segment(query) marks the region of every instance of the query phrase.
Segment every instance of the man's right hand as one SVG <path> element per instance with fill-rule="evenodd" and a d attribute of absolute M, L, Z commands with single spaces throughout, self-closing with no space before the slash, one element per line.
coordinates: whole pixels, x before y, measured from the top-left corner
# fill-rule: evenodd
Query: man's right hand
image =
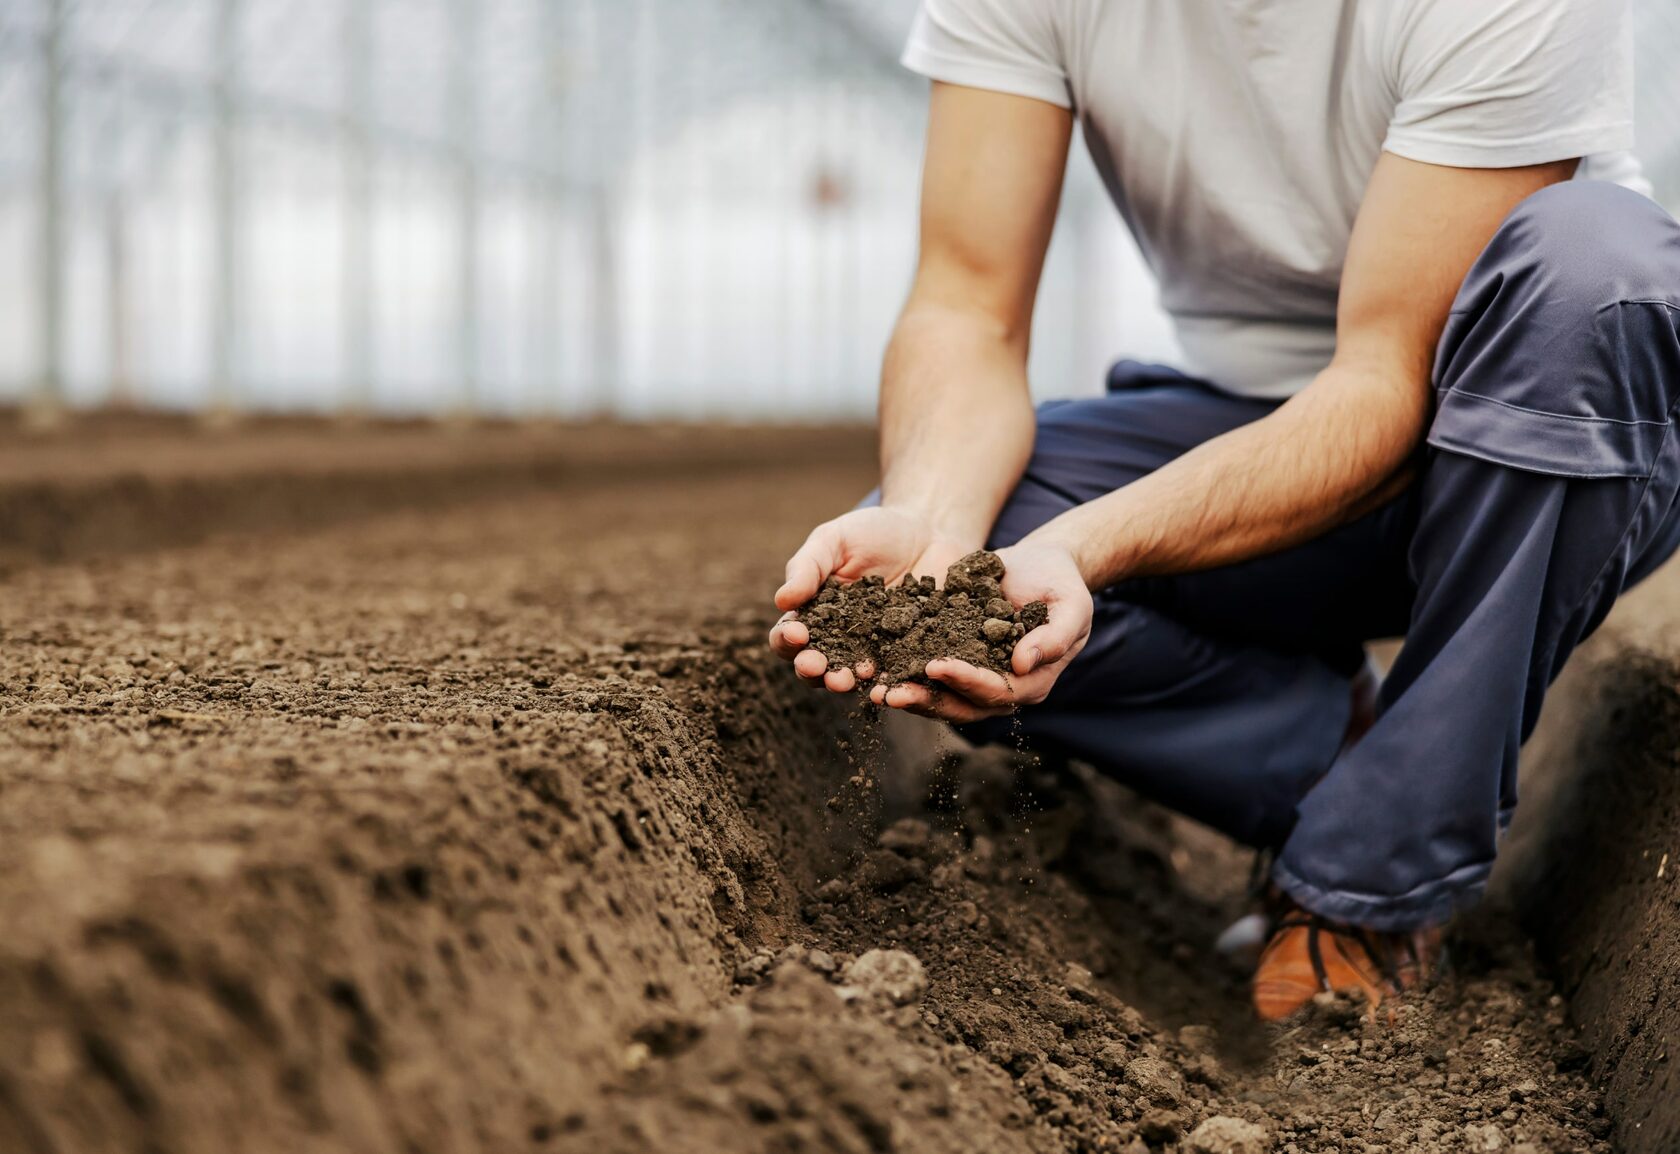
<path fill-rule="evenodd" d="M 856 510 L 818 527 L 790 561 L 775 603 L 788 614 L 772 629 L 770 644 L 807 683 L 846 693 L 877 672 L 872 668 L 830 669 L 824 655 L 809 648 L 809 632 L 790 612 L 814 597 L 829 575 L 850 582 L 872 574 L 894 583 L 908 573 L 942 580 L 950 564 L 980 547 L 1031 456 L 1035 425 L 1026 372 L 1033 304 L 1058 205 L 1071 135 L 1072 114 L 1058 104 L 937 81 L 932 89 L 923 176 L 921 234 L 916 278 L 883 360 L 880 415 L 883 506 Z"/>
<path fill-rule="evenodd" d="M 879 506 L 854 510 L 817 527 L 787 563 L 784 582 L 775 595 L 775 603 L 785 614 L 770 632 L 770 646 L 777 655 L 792 662 L 797 675 L 808 684 L 840 693 L 851 692 L 860 680 L 870 680 L 876 672 L 867 661 L 854 668 L 830 668 L 826 656 L 809 647 L 808 628 L 797 620 L 796 610 L 814 597 L 830 575 L 848 583 L 867 576 L 878 576 L 891 585 L 908 574 L 933 576 L 942 582 L 948 566 L 981 545 L 942 534 L 924 515 L 903 509 Z"/>

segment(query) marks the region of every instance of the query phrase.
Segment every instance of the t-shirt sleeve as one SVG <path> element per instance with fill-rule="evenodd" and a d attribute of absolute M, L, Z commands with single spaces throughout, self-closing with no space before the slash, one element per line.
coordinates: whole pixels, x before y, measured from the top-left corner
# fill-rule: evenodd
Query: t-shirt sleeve
<path fill-rule="evenodd" d="M 907 68 L 933 80 L 1034 98 L 1066 108 L 1072 105 L 1056 17 L 1059 5 L 1049 0 L 923 0 L 901 60 Z"/>
<path fill-rule="evenodd" d="M 1396 103 L 1384 149 L 1423 162 L 1462 167 L 1513 167 L 1633 148 L 1632 28 L 1628 0 L 1411 0 L 1395 3 L 1387 54 Z"/>

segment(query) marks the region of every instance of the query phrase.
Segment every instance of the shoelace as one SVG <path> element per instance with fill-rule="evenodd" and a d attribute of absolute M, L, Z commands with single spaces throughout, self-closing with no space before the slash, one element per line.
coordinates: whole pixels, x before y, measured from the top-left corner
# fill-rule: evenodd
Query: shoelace
<path fill-rule="evenodd" d="M 1298 910 L 1287 915 L 1277 923 L 1276 931 L 1300 927 L 1307 928 L 1307 948 L 1315 979 L 1323 991 L 1333 990 L 1324 962 L 1320 934 L 1327 933 L 1338 939 L 1357 942 L 1368 959 L 1381 968 L 1382 973 L 1374 976 L 1365 969 L 1354 955 L 1344 949 L 1341 955 L 1374 987 L 1386 982 L 1396 992 L 1405 990 L 1393 943 L 1396 938 L 1403 944 L 1407 960 L 1417 974 L 1422 974 L 1422 961 L 1412 935 L 1380 935 L 1367 929 L 1339 924 L 1304 910 Z"/>

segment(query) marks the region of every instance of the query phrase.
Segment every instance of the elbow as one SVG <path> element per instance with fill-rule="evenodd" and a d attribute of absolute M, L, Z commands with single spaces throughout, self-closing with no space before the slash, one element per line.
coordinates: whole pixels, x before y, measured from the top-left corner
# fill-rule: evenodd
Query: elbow
<path fill-rule="evenodd" d="M 1346 419 L 1357 429 L 1374 472 L 1386 474 L 1406 463 L 1423 444 L 1434 409 L 1434 397 L 1427 363 L 1413 364 L 1398 358 L 1363 360 L 1339 357 L 1307 391 L 1322 389 L 1327 398 L 1346 411 Z"/>
<path fill-rule="evenodd" d="M 1415 475 L 1418 450 L 1422 447 L 1434 406 L 1426 372 L 1397 371 L 1394 365 L 1339 359 L 1279 411 L 1292 410 L 1307 443 L 1326 446 L 1325 463 L 1336 462 L 1319 475 L 1326 502 L 1341 507 L 1343 517 L 1362 514 L 1399 494 Z"/>
<path fill-rule="evenodd" d="M 1425 377 L 1422 383 L 1409 375 L 1391 374 L 1362 382 L 1368 400 L 1362 397 L 1358 421 L 1361 466 L 1352 497 L 1352 513 L 1356 516 L 1377 508 L 1398 496 L 1416 479 L 1420 451 L 1424 445 L 1434 406 L 1433 395 Z"/>

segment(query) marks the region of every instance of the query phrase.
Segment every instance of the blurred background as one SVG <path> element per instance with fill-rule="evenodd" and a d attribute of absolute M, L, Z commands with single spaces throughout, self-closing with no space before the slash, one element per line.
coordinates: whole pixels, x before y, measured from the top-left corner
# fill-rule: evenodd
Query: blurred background
<path fill-rule="evenodd" d="M 912 270 L 925 84 L 895 63 L 916 0 L 0 0 L 0 399 L 38 411 L 110 405 L 189 410 L 815 420 L 868 416 L 881 350 Z M 1172 358 L 1174 345 L 1148 276 L 1082 154 L 1075 157 L 1042 291 L 1031 372 L 1041 395 L 1093 392 L 1112 357 Z M 1637 0 L 1641 151 L 1661 200 L 1680 204 L 1680 4 Z"/>

